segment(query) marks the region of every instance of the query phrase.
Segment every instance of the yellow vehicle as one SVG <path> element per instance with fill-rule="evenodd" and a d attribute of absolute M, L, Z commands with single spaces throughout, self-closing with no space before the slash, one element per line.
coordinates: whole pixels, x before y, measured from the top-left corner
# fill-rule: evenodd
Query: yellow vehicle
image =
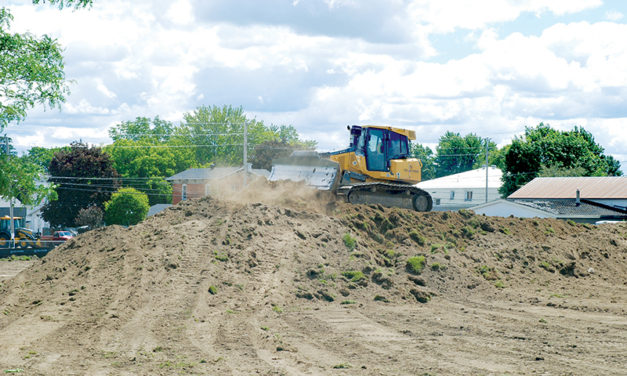
<path fill-rule="evenodd" d="M 23 227 L 23 217 L 13 217 L 15 236 L 15 247 L 27 248 L 30 247 L 34 248 L 39 246 L 39 242 L 30 229 Z M 6 247 L 10 245 L 11 235 L 11 217 L 7 216 L 0 217 L 0 247 Z"/>
<path fill-rule="evenodd" d="M 348 201 L 354 203 L 379 204 L 390 207 L 399 207 L 422 211 L 430 211 L 432 207 L 432 198 L 427 192 L 413 185 L 421 181 L 422 161 L 410 157 L 410 140 L 417 138 L 414 131 L 386 126 L 348 126 L 350 133 L 350 146 L 346 149 L 330 153 L 319 153 L 308 151 L 297 151 L 287 158 L 281 158 L 274 161 L 269 181 L 285 180 L 302 181 L 321 190 L 330 190 L 342 195 L 346 195 Z"/>

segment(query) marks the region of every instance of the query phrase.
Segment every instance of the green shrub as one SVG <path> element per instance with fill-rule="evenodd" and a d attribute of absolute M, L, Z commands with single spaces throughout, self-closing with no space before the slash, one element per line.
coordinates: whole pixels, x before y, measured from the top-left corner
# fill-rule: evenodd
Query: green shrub
<path fill-rule="evenodd" d="M 444 246 L 443 244 L 435 243 L 436 244 L 432 244 L 430 250 L 431 248 L 431 253 L 433 253 L 437 252 L 440 248 L 444 248 Z"/>
<path fill-rule="evenodd" d="M 223 262 L 229 261 L 228 260 L 229 258 L 227 254 L 223 254 L 219 253 L 216 251 L 214 251 L 214 255 L 216 260 Z"/>
<path fill-rule="evenodd" d="M 410 238 L 416 242 L 417 244 L 421 245 L 421 246 L 425 244 L 425 238 L 416 230 L 411 230 L 409 234 Z"/>
<path fill-rule="evenodd" d="M 389 301 L 385 296 L 379 295 L 375 295 L 374 300 L 374 301 L 389 302 Z"/>
<path fill-rule="evenodd" d="M 217 294 L 217 289 L 214 285 L 210 285 L 212 286 L 209 286 L 208 291 L 210 294 L 215 295 Z"/>
<path fill-rule="evenodd" d="M 465 209 L 460 209 L 458 212 L 463 218 L 468 219 L 472 217 L 474 213 L 472 211 Z"/>
<path fill-rule="evenodd" d="M 572 220 L 570 219 L 566 221 L 568 225 L 569 224 L 571 226 L 576 226 L 576 223 Z"/>
<path fill-rule="evenodd" d="M 500 280 L 496 280 L 498 281 L 494 282 L 494 286 L 501 289 L 506 287 L 505 286 L 504 283 Z"/>
<path fill-rule="evenodd" d="M 355 304 L 357 303 L 353 300 L 345 300 L 340 303 L 340 304 L 345 305 Z"/>
<path fill-rule="evenodd" d="M 499 227 L 499 231 L 504 234 L 507 235 L 511 235 L 511 230 L 510 232 L 509 228 L 505 227 L 501 227 L 500 229 Z"/>
<path fill-rule="evenodd" d="M 546 261 L 541 261 L 543 262 L 540 262 L 539 266 L 544 269 L 550 272 L 554 272 L 555 270 L 555 269 L 550 263 Z"/>
<path fill-rule="evenodd" d="M 416 256 L 408 258 L 406 266 L 406 269 L 410 272 L 414 274 L 420 274 L 424 268 L 425 264 L 425 256 L 421 255 L 420 256 Z"/>
<path fill-rule="evenodd" d="M 353 237 L 348 233 L 346 233 L 343 237 L 343 241 L 346 247 L 351 251 L 355 249 L 356 247 L 356 239 Z"/>
<path fill-rule="evenodd" d="M 461 232 L 463 236 L 469 239 L 472 239 L 475 233 L 475 232 L 471 227 L 467 226 L 466 226 L 461 229 Z"/>
<path fill-rule="evenodd" d="M 363 279 L 365 279 L 365 275 L 362 273 L 364 272 L 351 270 L 350 271 L 346 271 L 342 273 L 343 276 L 352 282 L 358 282 Z"/>
<path fill-rule="evenodd" d="M 432 263 L 434 264 L 430 264 L 432 265 L 430 266 L 433 271 L 437 271 L 441 269 L 444 269 L 444 267 L 438 263 Z"/>
<path fill-rule="evenodd" d="M 477 268 L 477 270 L 483 277 L 486 280 L 490 281 L 494 281 L 498 279 L 498 273 L 495 268 L 484 265 L 481 266 Z"/>

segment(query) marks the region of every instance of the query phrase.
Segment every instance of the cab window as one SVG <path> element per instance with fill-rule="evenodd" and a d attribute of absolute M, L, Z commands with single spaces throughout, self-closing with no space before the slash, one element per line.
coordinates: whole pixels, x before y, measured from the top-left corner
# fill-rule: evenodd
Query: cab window
<path fill-rule="evenodd" d="M 389 152 L 388 159 L 397 159 L 406 158 L 408 155 L 408 146 L 407 137 L 393 132 L 389 132 L 388 147 Z"/>

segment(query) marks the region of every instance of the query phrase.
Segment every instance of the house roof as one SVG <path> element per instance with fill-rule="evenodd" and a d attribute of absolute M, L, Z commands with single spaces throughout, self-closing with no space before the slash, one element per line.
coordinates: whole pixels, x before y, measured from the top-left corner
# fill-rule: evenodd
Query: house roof
<path fill-rule="evenodd" d="M 152 206 L 151 206 L 148 211 L 147 216 L 148 217 L 152 216 L 166 209 L 171 206 L 173 205 L 171 204 L 156 204 Z"/>
<path fill-rule="evenodd" d="M 608 207 L 596 205 L 592 203 L 581 201 L 578 206 L 574 199 L 548 199 L 544 200 L 538 199 L 523 199 L 507 200 L 521 205 L 540 210 L 556 215 L 557 217 L 580 218 L 623 217 L 627 217 L 627 212 L 617 209 L 612 209 Z"/>
<path fill-rule="evenodd" d="M 168 181 L 173 181 L 206 180 L 210 180 L 223 178 L 227 176 L 231 175 L 235 173 L 239 170 L 244 169 L 241 167 L 215 167 L 213 168 L 191 168 L 174 175 L 166 179 Z"/>
<path fill-rule="evenodd" d="M 227 177 L 236 173 L 242 172 L 244 170 L 242 166 L 237 167 L 225 167 L 203 168 L 191 168 L 167 178 L 166 180 L 171 182 L 184 181 L 205 181 L 219 179 Z M 260 176 L 269 177 L 269 171 L 262 169 L 252 169 L 250 164 L 248 164 L 248 170 L 251 174 Z"/>
<path fill-rule="evenodd" d="M 515 207 L 522 207 L 538 214 L 544 214 L 550 217 L 565 218 L 605 218 L 609 217 L 616 218 L 627 218 L 627 212 L 619 209 L 613 209 L 604 205 L 599 205 L 593 202 L 581 202 L 578 206 L 574 199 L 548 199 L 544 200 L 536 199 L 499 199 L 470 208 L 470 210 L 477 211 L 489 207 L 497 205 L 503 205 Z"/>
<path fill-rule="evenodd" d="M 576 197 L 576 191 L 579 190 L 581 198 L 590 199 L 627 199 L 627 177 L 545 177 L 534 179 L 510 195 L 508 198 L 513 199 L 563 199 L 568 198 L 572 199 Z"/>
<path fill-rule="evenodd" d="M 526 210 L 532 213 L 539 215 L 547 215 L 550 217 L 555 217 L 557 213 L 548 212 L 539 208 L 528 205 L 523 204 L 513 200 L 502 199 L 499 199 L 491 201 L 469 208 L 469 209 L 476 212 L 480 212 L 480 209 L 488 208 L 494 206 L 504 205 L 508 207 L 518 207 Z"/>
<path fill-rule="evenodd" d="M 480 188 L 485 188 L 486 184 L 486 167 L 477 169 L 433 179 L 420 182 L 415 185 L 417 187 L 423 189 L 449 189 Z M 488 188 L 499 188 L 502 184 L 501 178 L 503 174 L 501 170 L 493 166 L 490 166 L 488 172 Z"/>

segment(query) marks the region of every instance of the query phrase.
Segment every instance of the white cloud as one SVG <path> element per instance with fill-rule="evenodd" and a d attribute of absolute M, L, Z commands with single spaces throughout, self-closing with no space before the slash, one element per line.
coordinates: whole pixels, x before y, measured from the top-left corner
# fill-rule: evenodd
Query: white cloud
<path fill-rule="evenodd" d="M 24 128 L 32 131 L 21 136 L 24 144 L 88 138 L 95 130 L 98 143 L 105 139 L 107 126 L 142 115 L 177 120 L 198 105 L 242 105 L 254 116 L 269 123 L 294 124 L 305 137 L 317 139 L 324 150 L 346 146 L 345 124 L 382 123 L 412 127 L 418 131 L 421 142 L 434 143 L 446 130 L 490 136 L 501 144 L 528 125 L 544 121 L 560 126 L 583 125 L 616 154 L 627 142 L 623 126 L 627 117 L 627 46 L 623 40 L 627 25 L 610 22 L 563 22 L 545 28 L 499 35 L 501 25 L 518 19 L 523 14 L 564 16 L 603 6 L 600 0 L 492 0 L 489 8 L 474 0 L 354 1 L 331 0 L 293 1 L 272 8 L 258 1 L 243 1 L 247 8 L 234 9 L 231 1 L 96 1 L 93 10 L 65 11 L 15 3 L 16 29 L 41 34 L 47 32 L 58 38 L 66 48 L 68 78 L 77 82 L 61 112 L 33 110 Z M 432 36 L 461 30 L 474 52 L 447 62 L 427 59 L 444 49 Z M 614 11 L 600 8 L 610 21 L 620 19 Z M 50 133 L 61 123 L 67 127 Z"/>
<path fill-rule="evenodd" d="M 175 0 L 168 9 L 167 15 L 173 23 L 180 25 L 189 25 L 194 21 L 193 8 L 188 0 Z"/>
<path fill-rule="evenodd" d="M 610 11 L 606 12 L 606 19 L 610 21 L 618 21 L 622 19 L 623 19 L 624 15 L 620 12 L 612 10 L 613 11 Z"/>

